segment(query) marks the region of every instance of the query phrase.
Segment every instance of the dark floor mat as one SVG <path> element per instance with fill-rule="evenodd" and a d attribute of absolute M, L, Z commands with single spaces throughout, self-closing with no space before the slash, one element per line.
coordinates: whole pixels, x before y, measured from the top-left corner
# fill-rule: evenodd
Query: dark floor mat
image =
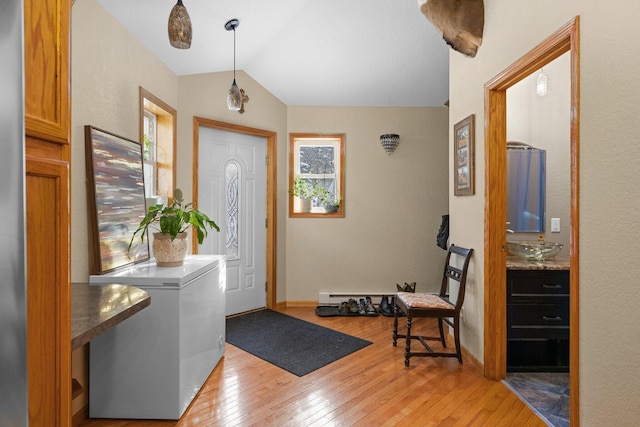
<path fill-rule="evenodd" d="M 262 310 L 226 319 L 226 341 L 235 346 L 298 376 L 302 376 L 363 348 L 371 344 L 371 342 L 277 312 L 270 310 Z"/>

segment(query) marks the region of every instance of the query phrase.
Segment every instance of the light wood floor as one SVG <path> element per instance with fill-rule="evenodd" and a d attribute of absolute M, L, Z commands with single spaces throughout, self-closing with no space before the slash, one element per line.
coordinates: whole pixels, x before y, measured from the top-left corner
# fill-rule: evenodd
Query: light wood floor
<path fill-rule="evenodd" d="M 303 377 L 298 377 L 227 344 L 226 353 L 180 421 L 87 420 L 82 426 L 108 427 L 163 426 L 187 427 L 191 426 L 366 426 L 547 426 L 532 411 L 500 382 L 486 380 L 469 361 L 460 366 L 455 358 L 412 358 L 410 367 L 404 367 L 403 342 L 393 348 L 391 336 L 393 318 L 340 317 L 322 318 L 316 316 L 312 308 L 295 307 L 282 310 L 287 314 L 371 341 L 373 344 Z M 436 324 L 429 319 L 417 319 L 413 327 L 431 329 L 437 334 Z"/>

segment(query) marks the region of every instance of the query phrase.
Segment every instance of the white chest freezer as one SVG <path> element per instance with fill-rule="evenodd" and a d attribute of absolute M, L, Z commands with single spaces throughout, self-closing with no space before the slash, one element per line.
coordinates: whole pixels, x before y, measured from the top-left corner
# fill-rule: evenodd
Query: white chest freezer
<path fill-rule="evenodd" d="M 95 418 L 179 419 L 223 355 L 225 346 L 225 298 L 226 274 L 225 257 L 216 255 L 193 255 L 186 258 L 183 267 L 157 267 L 153 261 L 139 264 L 116 272 L 90 276 L 90 283 L 95 285 L 115 283 L 135 286 L 149 292 L 151 305 L 90 342 L 89 397 L 89 417 Z"/>

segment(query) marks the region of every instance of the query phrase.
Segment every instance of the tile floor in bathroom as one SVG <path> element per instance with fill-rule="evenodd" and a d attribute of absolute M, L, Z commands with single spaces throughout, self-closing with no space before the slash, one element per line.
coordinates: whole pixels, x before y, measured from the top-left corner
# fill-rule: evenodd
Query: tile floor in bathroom
<path fill-rule="evenodd" d="M 554 427 L 569 427 L 569 410 L 570 406 L 569 399 L 569 373 L 526 373 L 508 373 L 506 379 L 502 381 L 549 424 Z"/>

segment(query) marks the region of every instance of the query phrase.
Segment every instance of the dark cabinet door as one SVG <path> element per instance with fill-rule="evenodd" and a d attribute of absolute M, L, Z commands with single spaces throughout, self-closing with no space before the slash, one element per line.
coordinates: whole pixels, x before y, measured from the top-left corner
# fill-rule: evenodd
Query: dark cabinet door
<path fill-rule="evenodd" d="M 570 304 L 569 293 L 569 270 L 508 270 L 507 275 L 507 372 L 516 372 L 534 371 L 543 372 L 568 372 L 569 358 L 569 332 L 570 328 L 569 317 Z"/>

